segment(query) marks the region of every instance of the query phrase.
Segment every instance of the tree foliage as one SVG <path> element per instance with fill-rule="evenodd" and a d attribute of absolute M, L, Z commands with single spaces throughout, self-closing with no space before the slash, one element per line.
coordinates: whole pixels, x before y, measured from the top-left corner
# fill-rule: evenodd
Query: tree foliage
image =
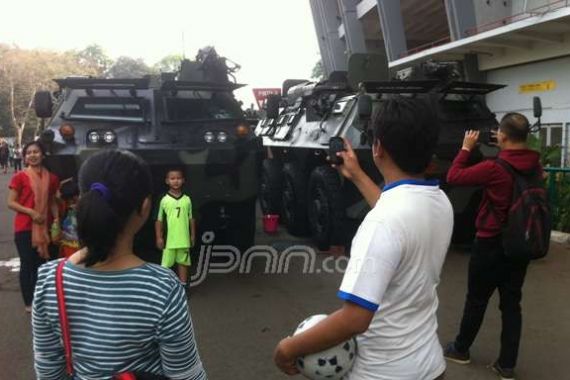
<path fill-rule="evenodd" d="M 142 77 L 146 75 L 153 74 L 153 70 L 145 63 L 143 59 L 139 58 L 137 59 L 125 56 L 120 56 L 114 63 L 110 68 L 107 73 L 107 77 L 112 78 L 135 78 Z"/>
<path fill-rule="evenodd" d="M 57 85 L 53 79 L 71 76 L 90 76 L 116 78 L 131 78 L 164 72 L 171 72 L 178 71 L 182 57 L 175 55 L 168 55 L 151 67 L 145 63 L 143 59 L 136 59 L 125 56 L 120 57 L 115 61 L 108 57 L 101 46 L 92 44 L 79 51 L 72 51 L 58 52 L 34 49 L 23 49 L 14 45 L 0 44 L 0 130 L 2 135 L 15 136 L 20 143 L 24 133 L 37 133 L 40 123 L 33 110 L 33 101 L 35 93 L 42 90 L 53 91 L 57 90 Z"/>
<path fill-rule="evenodd" d="M 26 127 L 31 124 L 37 128 L 39 124 L 33 110 L 33 100 L 36 92 L 42 90 L 54 91 L 57 85 L 53 82 L 54 78 L 73 75 L 92 75 L 96 74 L 93 68 L 82 65 L 75 52 L 58 52 L 38 50 L 30 50 L 22 49 L 16 46 L 2 45 L 0 49 L 0 105 L 2 103 L 0 120 L 5 120 L 14 133 L 18 141 L 21 141 L 22 135 Z"/>
<path fill-rule="evenodd" d="M 312 70 L 311 74 L 311 78 L 317 81 L 319 81 L 325 79 L 325 72 L 323 64 L 322 59 L 319 59 L 315 64 Z"/>
<path fill-rule="evenodd" d="M 172 54 L 166 56 L 163 58 L 153 66 L 153 70 L 158 73 L 163 72 L 175 72 L 179 71 L 183 57 L 178 54 Z"/>
<path fill-rule="evenodd" d="M 88 68 L 95 73 L 96 76 L 103 76 L 113 63 L 112 59 L 108 57 L 101 46 L 96 44 L 91 44 L 81 51 L 77 52 L 77 56 L 79 64 L 83 67 Z"/>

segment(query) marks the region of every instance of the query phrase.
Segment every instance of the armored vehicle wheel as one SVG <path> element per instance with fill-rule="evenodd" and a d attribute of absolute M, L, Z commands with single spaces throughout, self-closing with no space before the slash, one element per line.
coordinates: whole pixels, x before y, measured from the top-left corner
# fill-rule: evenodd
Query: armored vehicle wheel
<path fill-rule="evenodd" d="M 256 206 L 255 198 L 234 204 L 231 208 L 231 212 L 236 216 L 233 220 L 231 231 L 232 235 L 231 240 L 242 253 L 254 245 L 255 240 L 256 218 L 255 212 Z"/>
<path fill-rule="evenodd" d="M 328 250 L 332 244 L 339 244 L 342 233 L 342 225 L 344 216 L 339 177 L 337 172 L 329 166 L 319 166 L 313 170 L 309 182 L 309 223 L 312 236 L 319 250 Z"/>
<path fill-rule="evenodd" d="M 298 236 L 305 236 L 309 233 L 307 213 L 307 189 L 305 176 L 301 170 L 296 164 L 290 163 L 285 163 L 283 170 L 283 183 L 282 206 L 282 215 L 288 231 L 291 235 Z"/>
<path fill-rule="evenodd" d="M 263 214 L 281 214 L 282 206 L 283 176 L 282 166 L 280 162 L 270 159 L 265 159 L 262 163 L 262 170 L 260 183 L 259 198 L 260 206 Z"/>
<path fill-rule="evenodd" d="M 52 116 L 53 103 L 52 98 L 50 92 L 46 91 L 40 91 L 35 94 L 34 99 L 34 106 L 37 117 L 42 118 L 48 118 Z"/>

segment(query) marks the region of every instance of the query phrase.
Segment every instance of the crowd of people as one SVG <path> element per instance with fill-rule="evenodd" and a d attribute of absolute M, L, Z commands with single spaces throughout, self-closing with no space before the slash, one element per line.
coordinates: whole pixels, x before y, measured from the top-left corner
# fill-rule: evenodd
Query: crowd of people
<path fill-rule="evenodd" d="M 26 311 L 32 311 L 35 369 L 39 379 L 63 379 L 66 372 L 78 379 L 113 379 L 119 374 L 133 373 L 173 379 L 206 379 L 206 374 L 199 355 L 184 288 L 188 280 L 189 250 L 194 243 L 196 230 L 191 199 L 183 193 L 184 171 L 173 167 L 164 174 L 168 192 L 159 201 L 159 210 L 155 218 L 156 247 L 163 251 L 162 266 L 142 261 L 133 250 L 133 239 L 153 210 L 151 174 L 147 164 L 133 153 L 108 149 L 92 156 L 82 165 L 76 181 L 62 182 L 44 166 L 45 152 L 39 142 L 32 142 L 23 147 L 26 169 L 13 175 L 7 204 L 15 213 L 15 241 L 21 261 L 20 282 Z M 442 348 L 437 335 L 438 283 L 453 231 L 453 208 L 438 182 L 424 177 L 438 140 L 438 123 L 430 107 L 419 99 L 396 96 L 382 103 L 373 119 L 372 157 L 386 184 L 381 190 L 360 166 L 348 140 L 340 154 L 344 162 L 336 166 L 340 174 L 356 185 L 371 208 L 353 239 L 349 264 L 338 292 L 343 306 L 317 325 L 300 334 L 282 339 L 275 349 L 274 360 L 278 368 L 289 375 L 297 374 L 296 357 L 322 351 L 355 336 L 358 343 L 357 359 L 345 379 L 435 380 L 443 378 L 446 370 L 445 358 L 464 364 L 470 362 L 469 350 L 481 325 L 489 297 L 498 288 L 503 316 L 500 354 L 493 368 L 502 379 L 514 379 L 521 328 L 521 291 L 529 260 L 516 261 L 506 254 L 501 244 L 501 232 L 506 220 L 515 181 L 505 167 L 491 159 L 470 167 L 468 163 L 479 133 L 467 130 L 463 145 L 447 176 L 448 183 L 483 186 L 483 199 L 477 220 L 477 234 L 469 267 L 467 299 L 460 331 L 455 341 Z M 525 147 L 530 125 L 523 115 L 512 113 L 501 119 L 497 134 L 499 157 L 516 170 L 542 176 L 538 154 Z M 169 268 L 177 265 L 178 277 Z"/>
<path fill-rule="evenodd" d="M 0 139 L 0 169 L 3 174 L 7 174 L 10 167 L 16 172 L 22 170 L 22 148 L 17 144 L 12 144 L 8 143 L 5 139 Z"/>

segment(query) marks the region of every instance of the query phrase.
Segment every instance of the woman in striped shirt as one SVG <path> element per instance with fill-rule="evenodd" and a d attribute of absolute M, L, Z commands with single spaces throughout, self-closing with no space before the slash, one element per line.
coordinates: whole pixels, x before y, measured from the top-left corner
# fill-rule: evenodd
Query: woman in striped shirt
<path fill-rule="evenodd" d="M 131 371 L 163 375 L 171 379 L 204 380 L 206 376 L 198 353 L 184 290 L 174 274 L 167 269 L 142 261 L 133 252 L 133 240 L 136 233 L 144 224 L 151 210 L 151 190 L 152 182 L 149 167 L 138 157 L 126 151 L 107 150 L 91 157 L 80 169 L 79 182 L 82 195 L 78 207 L 78 234 L 84 248 L 72 255 L 63 268 L 65 299 L 70 328 L 74 375 L 74 379 L 112 379 L 114 374 Z M 45 264 L 40 268 L 33 306 L 33 338 L 36 374 L 39 380 L 65 378 L 65 360 L 55 287 L 55 274 L 58 261 Z"/>

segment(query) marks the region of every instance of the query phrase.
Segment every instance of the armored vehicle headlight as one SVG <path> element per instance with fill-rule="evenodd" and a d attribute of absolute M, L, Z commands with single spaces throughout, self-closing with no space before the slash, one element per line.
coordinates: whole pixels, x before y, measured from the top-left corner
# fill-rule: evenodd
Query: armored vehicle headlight
<path fill-rule="evenodd" d="M 101 137 L 97 131 L 93 131 L 88 134 L 88 139 L 90 143 L 96 144 L 100 142 Z"/>
<path fill-rule="evenodd" d="M 222 131 L 217 134 L 217 138 L 218 142 L 222 143 L 226 142 L 228 137 L 227 133 Z"/>
<path fill-rule="evenodd" d="M 103 139 L 105 143 L 109 144 L 115 142 L 116 138 L 116 134 L 112 131 L 106 131 L 103 135 Z"/>
<path fill-rule="evenodd" d="M 212 143 L 214 141 L 215 137 L 213 132 L 209 131 L 204 134 L 204 138 L 205 142 L 210 143 Z"/>

